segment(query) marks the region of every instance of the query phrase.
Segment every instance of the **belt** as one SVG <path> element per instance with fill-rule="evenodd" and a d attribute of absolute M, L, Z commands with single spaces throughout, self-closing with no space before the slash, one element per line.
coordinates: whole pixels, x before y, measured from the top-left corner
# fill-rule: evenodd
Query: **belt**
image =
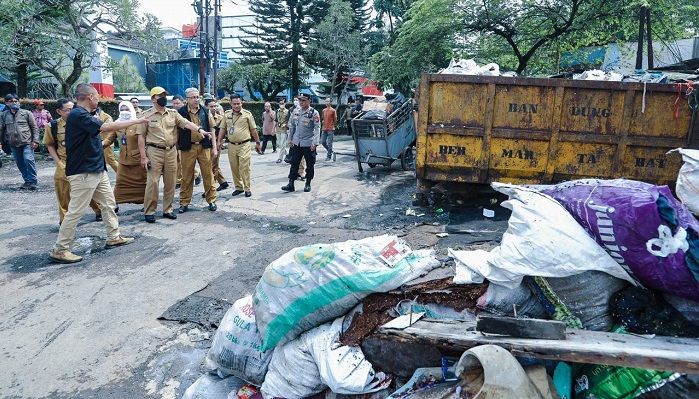
<path fill-rule="evenodd" d="M 196 145 L 201 144 L 201 142 L 191 142 L 192 145 Z"/>
<path fill-rule="evenodd" d="M 175 146 L 176 145 L 168 146 L 162 146 L 157 144 L 151 143 L 146 143 L 146 146 L 148 146 L 164 150 L 168 150 L 174 148 Z"/>
<path fill-rule="evenodd" d="M 247 143 L 251 141 L 251 139 L 249 139 L 239 142 L 230 142 L 230 144 L 234 145 L 238 145 Z"/>

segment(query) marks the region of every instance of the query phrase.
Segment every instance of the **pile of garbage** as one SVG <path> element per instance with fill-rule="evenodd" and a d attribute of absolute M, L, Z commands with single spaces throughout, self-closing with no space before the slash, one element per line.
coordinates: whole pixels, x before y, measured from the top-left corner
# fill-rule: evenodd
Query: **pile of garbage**
<path fill-rule="evenodd" d="M 528 186 L 494 183 L 492 187 L 509 198 L 501 205 L 513 211 L 500 244 L 491 250 L 448 250 L 456 268 L 446 268 L 432 250 L 412 250 L 397 237 L 385 235 L 340 243 L 314 245 L 292 249 L 267 267 L 253 294 L 237 300 L 222 319 L 204 363 L 205 374 L 189 387 L 183 398 L 334 398 L 338 395 L 358 395 L 370 399 L 461 398 L 672 398 L 699 397 L 699 377 L 674 372 L 517 358 L 499 346 L 485 345 L 472 348 L 456 359 L 439 354 L 437 367 L 408 369 L 409 374 L 379 364 L 364 342 L 377 328 L 391 324 L 411 325 L 418 319 L 470 321 L 489 315 L 548 320 L 563 323 L 569 328 L 619 333 L 699 338 L 699 223 L 693 214 L 699 211 L 699 150 L 679 150 L 685 161 L 677 182 L 678 201 L 669 188 L 636 181 L 585 179 L 553 185 Z M 424 357 L 415 348 L 415 357 Z"/>
<path fill-rule="evenodd" d="M 452 59 L 447 67 L 439 71 L 438 74 L 455 74 L 470 75 L 493 76 L 508 76 L 513 77 L 518 75 L 514 72 L 510 71 L 501 73 L 499 65 L 495 63 L 490 63 L 480 67 L 473 59 L 460 59 L 458 60 Z"/>
<path fill-rule="evenodd" d="M 359 119 L 368 120 L 384 120 L 409 100 L 401 92 L 396 92 L 394 93 L 378 97 L 365 101 L 362 106 L 362 113 L 359 117 Z"/>

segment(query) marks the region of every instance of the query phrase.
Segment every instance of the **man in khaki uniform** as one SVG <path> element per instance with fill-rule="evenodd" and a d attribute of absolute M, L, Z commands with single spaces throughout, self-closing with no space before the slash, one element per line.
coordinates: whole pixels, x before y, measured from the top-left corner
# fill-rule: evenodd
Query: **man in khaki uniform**
<path fill-rule="evenodd" d="M 166 108 L 167 102 L 167 92 L 161 87 L 153 87 L 150 92 L 154 107 L 144 112 L 141 117 L 148 120 L 148 124 L 138 126 L 137 133 L 139 137 L 139 150 L 142 167 L 147 169 L 147 180 L 144 201 L 144 217 L 146 222 L 151 223 L 155 222 L 154 214 L 157 208 L 159 192 L 159 182 L 162 174 L 164 183 L 163 194 L 163 217 L 170 219 L 176 219 L 172 205 L 175 190 L 177 166 L 177 152 L 178 128 L 184 128 L 201 133 L 205 131 L 200 127 L 182 117 L 174 110 Z"/>
<path fill-rule="evenodd" d="M 68 116 L 73 108 L 74 103 L 65 98 L 57 100 L 57 107 L 56 112 L 59 114 L 60 118 L 49 123 L 45 128 L 43 142 L 55 163 L 54 181 L 59 217 L 59 226 L 62 222 L 67 212 L 70 200 L 70 184 L 67 178 L 65 171 L 67 155 L 65 144 L 65 129 Z M 89 205 L 95 213 L 97 222 L 102 220 L 101 211 L 98 204 L 93 199 Z"/>
<path fill-rule="evenodd" d="M 217 154 L 212 160 L 212 170 L 214 178 L 218 183 L 219 185 L 216 191 L 221 191 L 227 189 L 229 185 L 220 168 L 220 158 L 222 150 L 222 141 L 217 140 L 218 149 Z M 223 118 L 224 114 L 222 109 L 219 109 L 219 105 L 215 99 L 205 99 L 205 105 L 209 110 L 214 119 L 214 124 L 216 136 L 218 136 L 218 126 Z"/>
<path fill-rule="evenodd" d="M 179 213 L 187 212 L 192 199 L 195 163 L 199 164 L 204 183 L 205 195 L 209 211 L 216 211 L 217 207 L 215 203 L 217 198 L 216 191 L 213 186 L 213 180 L 212 157 L 216 157 L 218 149 L 215 136 L 213 132 L 215 128 L 215 122 L 208 109 L 200 105 L 200 96 L 197 88 L 188 88 L 185 92 L 187 105 L 178 110 L 179 115 L 192 122 L 203 129 L 205 133 L 193 132 L 187 129 L 180 129 L 178 143 L 182 168 L 182 178 L 180 194 L 180 204 Z"/>
<path fill-rule="evenodd" d="M 100 132 L 100 135 L 103 141 L 103 145 L 105 161 L 114 171 L 116 173 L 118 170 L 118 163 L 115 158 L 113 141 L 108 140 L 111 133 L 107 132 Z M 110 115 L 98 108 L 96 112 L 96 116 L 104 123 L 111 122 L 114 120 Z"/>
<path fill-rule="evenodd" d="M 240 96 L 236 94 L 231 94 L 230 99 L 232 109 L 226 112 L 219 126 L 219 142 L 226 136 L 229 143 L 228 152 L 228 156 L 235 187 L 232 196 L 236 196 L 244 192 L 246 197 L 251 197 L 251 186 L 250 171 L 251 151 L 250 142 L 254 140 L 257 153 L 261 153 L 261 147 L 259 137 L 253 115 L 249 111 L 242 109 L 242 102 Z"/>

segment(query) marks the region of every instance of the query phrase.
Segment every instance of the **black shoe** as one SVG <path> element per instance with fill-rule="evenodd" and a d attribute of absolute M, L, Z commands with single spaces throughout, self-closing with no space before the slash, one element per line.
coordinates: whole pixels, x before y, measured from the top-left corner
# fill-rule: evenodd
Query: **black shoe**
<path fill-rule="evenodd" d="M 96 214 L 95 217 L 95 221 L 97 221 L 98 222 L 103 221 L 102 215 L 100 214 Z"/>
<path fill-rule="evenodd" d="M 155 219 L 154 215 L 145 215 L 144 218 L 147 223 L 155 223 L 156 220 Z"/>
<path fill-rule="evenodd" d="M 252 193 L 251 195 L 251 191 L 245 191 L 245 197 L 251 197 Z"/>
<path fill-rule="evenodd" d="M 181 184 L 179 183 L 176 184 L 176 189 L 180 189 L 181 188 Z"/>
<path fill-rule="evenodd" d="M 217 187 L 216 191 L 221 191 L 226 189 L 230 186 L 229 185 L 225 180 L 224 182 L 219 184 L 218 189 Z"/>
<path fill-rule="evenodd" d="M 280 163 L 283 161 L 281 159 L 277 159 L 276 163 Z"/>
<path fill-rule="evenodd" d="M 182 205 L 184 206 L 180 206 L 179 210 L 178 208 L 178 213 L 182 214 L 183 213 L 187 212 L 188 210 L 188 205 Z"/>
<path fill-rule="evenodd" d="M 201 184 L 202 180 L 201 176 L 198 176 L 196 177 L 194 182 L 195 186 L 197 186 Z"/>
<path fill-rule="evenodd" d="M 173 220 L 177 219 L 177 217 L 174 213 L 170 212 L 171 213 L 163 213 L 163 217 L 169 219 Z"/>
<path fill-rule="evenodd" d="M 237 190 L 237 189 L 233 191 L 231 195 L 233 196 L 233 197 L 241 194 L 245 192 L 241 190 Z"/>
<path fill-rule="evenodd" d="M 119 213 L 119 209 L 120 209 L 118 205 L 114 210 L 114 213 L 117 214 Z"/>
<path fill-rule="evenodd" d="M 24 183 L 23 185 L 19 187 L 19 190 L 27 190 L 29 186 L 27 183 Z"/>
<path fill-rule="evenodd" d="M 310 192 L 311 190 L 311 186 L 310 182 L 306 182 L 305 186 L 304 187 L 304 192 Z"/>
<path fill-rule="evenodd" d="M 303 181 L 305 181 L 306 177 L 304 176 L 300 176 L 299 175 L 298 180 Z"/>
<path fill-rule="evenodd" d="M 201 195 L 202 198 L 205 198 L 205 193 L 204 191 Z"/>
<path fill-rule="evenodd" d="M 217 209 L 217 205 L 215 203 L 211 203 L 210 205 L 209 203 L 208 210 L 211 211 L 216 211 Z"/>
<path fill-rule="evenodd" d="M 293 179 L 289 179 L 289 183 L 285 186 L 282 186 L 281 189 L 286 192 L 295 192 L 294 181 Z"/>
<path fill-rule="evenodd" d="M 37 190 L 37 186 L 32 184 L 31 184 L 27 186 L 27 190 L 31 191 L 35 191 Z"/>

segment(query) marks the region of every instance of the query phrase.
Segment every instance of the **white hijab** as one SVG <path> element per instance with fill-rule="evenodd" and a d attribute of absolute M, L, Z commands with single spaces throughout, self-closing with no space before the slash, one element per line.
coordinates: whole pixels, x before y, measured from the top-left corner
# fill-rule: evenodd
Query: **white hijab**
<path fill-rule="evenodd" d="M 130 101 L 120 101 L 118 109 L 120 114 L 119 119 L 121 119 L 121 109 L 123 105 L 127 106 L 129 111 L 131 114 L 131 119 L 136 119 L 136 113 L 134 108 Z"/>

